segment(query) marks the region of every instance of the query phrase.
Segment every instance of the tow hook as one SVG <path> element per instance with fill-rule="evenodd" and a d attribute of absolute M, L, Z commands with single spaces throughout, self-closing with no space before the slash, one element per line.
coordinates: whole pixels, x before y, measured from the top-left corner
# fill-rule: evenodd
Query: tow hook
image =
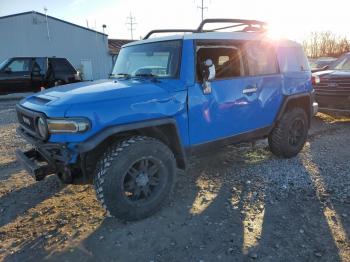
<path fill-rule="evenodd" d="M 72 175 L 71 171 L 68 167 L 64 167 L 64 169 L 60 172 L 58 174 L 59 177 L 63 183 L 68 184 L 72 183 Z"/>

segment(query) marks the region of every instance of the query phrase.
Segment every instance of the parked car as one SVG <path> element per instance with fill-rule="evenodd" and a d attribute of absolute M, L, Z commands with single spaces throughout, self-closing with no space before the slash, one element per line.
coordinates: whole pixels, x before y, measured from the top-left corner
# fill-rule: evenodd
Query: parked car
<path fill-rule="evenodd" d="M 90 82 L 83 82 L 50 89 L 22 100 L 17 106 L 19 125 L 18 132 L 35 148 L 25 152 L 16 150 L 17 160 L 39 181 L 49 174 L 56 173 L 65 183 L 93 183 L 100 202 L 112 215 L 125 220 L 133 220 L 147 217 L 159 209 L 168 199 L 174 185 L 177 168 L 186 169 L 188 161 L 192 156 L 216 151 L 226 145 L 259 139 L 267 138 L 272 152 L 279 157 L 288 158 L 296 156 L 304 146 L 312 116 L 317 106 L 313 101 L 313 92 L 310 69 L 302 48 L 298 43 L 286 40 L 270 41 L 264 29 L 265 23 L 258 21 L 230 19 L 209 19 L 202 22 L 197 30 L 153 30 L 145 39 L 124 45 L 119 54 L 110 79 Z M 223 22 L 244 26 L 239 32 L 209 32 L 204 29 L 205 24 Z M 147 38 L 154 33 L 176 31 L 193 32 L 189 34 L 154 38 Z M 156 76 L 159 67 L 161 74 Z"/>
<path fill-rule="evenodd" d="M 346 53 L 348 54 L 343 55 L 330 66 L 326 68 L 328 70 L 313 73 L 313 84 L 315 91 L 315 97 L 319 105 L 322 110 L 328 110 L 341 111 L 343 110 L 350 111 L 350 53 Z"/>
<path fill-rule="evenodd" d="M 8 59 L 1 63 L 0 68 L 0 95 L 14 93 L 31 92 L 35 92 L 39 91 L 43 88 L 48 88 L 59 85 L 81 81 L 80 75 L 77 71 L 69 62 L 66 58 L 46 57 L 17 57 Z"/>
<path fill-rule="evenodd" d="M 310 64 L 310 67 L 312 72 L 316 72 L 324 70 L 329 66 L 335 61 L 338 59 L 331 57 L 321 57 L 313 60 L 309 60 Z"/>

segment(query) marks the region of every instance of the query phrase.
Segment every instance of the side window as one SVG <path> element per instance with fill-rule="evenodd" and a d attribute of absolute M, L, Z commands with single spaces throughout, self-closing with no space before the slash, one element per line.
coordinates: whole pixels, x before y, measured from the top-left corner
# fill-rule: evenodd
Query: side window
<path fill-rule="evenodd" d="M 46 62 L 46 58 L 35 58 L 32 70 L 34 71 L 38 71 L 42 74 L 45 74 L 46 66 L 47 68 Z"/>
<path fill-rule="evenodd" d="M 259 75 L 265 75 L 274 74 L 278 73 L 278 70 L 276 58 L 275 51 L 273 47 L 267 43 L 259 42 L 249 42 L 245 44 L 245 50 L 247 62 L 248 67 L 250 76 Z"/>
<path fill-rule="evenodd" d="M 53 58 L 52 60 L 51 58 L 51 63 L 52 69 L 56 72 L 63 72 L 70 73 L 74 74 L 75 73 L 75 69 L 73 67 L 66 59 L 62 58 Z"/>
<path fill-rule="evenodd" d="M 221 79 L 237 77 L 244 76 L 245 74 L 244 69 L 244 65 L 241 52 L 239 46 L 227 45 L 198 45 L 197 48 L 197 78 L 200 79 L 200 64 L 204 62 L 205 60 L 210 59 L 212 60 L 215 67 L 216 74 L 215 75 L 215 79 Z"/>
<path fill-rule="evenodd" d="M 16 59 L 11 62 L 10 63 L 6 68 L 5 70 L 9 70 L 12 72 L 26 72 L 30 71 L 30 67 L 31 59 L 23 58 L 19 58 L 21 59 Z"/>
<path fill-rule="evenodd" d="M 309 71 L 310 67 L 307 59 L 301 47 L 298 47 L 292 46 L 290 47 L 278 47 L 278 59 L 280 68 L 282 72 L 292 72 Z"/>

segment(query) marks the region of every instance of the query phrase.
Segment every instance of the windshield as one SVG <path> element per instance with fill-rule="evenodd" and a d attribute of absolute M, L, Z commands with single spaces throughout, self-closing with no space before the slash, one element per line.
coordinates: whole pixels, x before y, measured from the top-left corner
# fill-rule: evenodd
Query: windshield
<path fill-rule="evenodd" d="M 181 49 L 181 40 L 176 40 L 174 41 L 170 41 L 156 42 L 125 47 L 121 49 L 111 75 L 113 77 L 147 77 L 147 76 L 163 78 L 178 78 L 179 64 Z"/>
<path fill-rule="evenodd" d="M 0 63 L 0 70 L 2 70 L 5 65 L 6 65 L 9 60 L 10 59 L 5 59 L 4 61 Z"/>
<path fill-rule="evenodd" d="M 339 70 L 350 70 L 350 55 L 346 55 L 340 58 L 336 61 L 334 62 L 330 68 L 332 69 Z"/>

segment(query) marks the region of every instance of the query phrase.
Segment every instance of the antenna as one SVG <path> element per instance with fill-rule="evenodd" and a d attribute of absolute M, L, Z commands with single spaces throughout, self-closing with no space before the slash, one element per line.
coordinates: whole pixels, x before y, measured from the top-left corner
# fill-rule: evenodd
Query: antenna
<path fill-rule="evenodd" d="M 135 29 L 134 25 L 138 24 L 134 21 L 136 21 L 135 17 L 133 17 L 131 11 L 129 17 L 127 17 L 128 22 L 125 24 L 129 26 L 128 29 L 130 31 L 131 35 L 131 40 L 133 40 L 133 33 Z"/>
<path fill-rule="evenodd" d="M 44 6 L 44 9 L 43 7 L 45 13 L 46 21 L 47 32 L 47 36 L 49 41 L 51 40 L 50 35 L 49 27 L 48 22 L 47 12 L 48 10 L 46 6 Z"/>
<path fill-rule="evenodd" d="M 204 6 L 204 0 L 201 0 L 201 6 L 197 6 L 198 9 L 201 9 L 201 21 L 205 20 L 204 19 L 204 10 L 207 9 L 208 11 L 208 7 Z"/>

